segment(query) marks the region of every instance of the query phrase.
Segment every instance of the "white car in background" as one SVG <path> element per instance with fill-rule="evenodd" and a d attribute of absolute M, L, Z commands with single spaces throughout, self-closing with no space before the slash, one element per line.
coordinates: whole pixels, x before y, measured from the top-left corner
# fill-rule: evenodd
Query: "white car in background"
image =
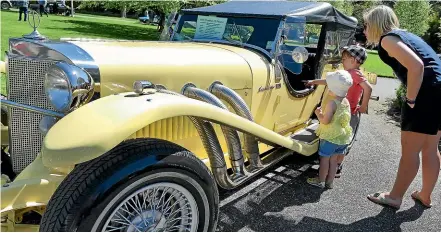
<path fill-rule="evenodd" d="M 12 2 L 8 0 L 1 0 L 1 10 L 9 10 L 12 6 L 13 8 Z"/>

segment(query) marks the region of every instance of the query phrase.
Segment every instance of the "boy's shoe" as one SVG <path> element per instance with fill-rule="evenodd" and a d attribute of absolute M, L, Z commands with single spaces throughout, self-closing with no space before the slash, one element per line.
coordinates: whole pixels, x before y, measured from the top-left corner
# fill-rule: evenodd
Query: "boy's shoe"
<path fill-rule="evenodd" d="M 318 177 L 313 177 L 315 178 L 308 178 L 307 181 L 308 184 L 321 188 L 325 188 L 325 182 L 321 182 Z"/>
<path fill-rule="evenodd" d="M 325 182 L 325 188 L 329 189 L 333 189 L 334 185 L 333 182 Z"/>
<path fill-rule="evenodd" d="M 336 173 L 335 178 L 340 178 L 341 176 L 342 168 L 342 164 L 339 164 L 337 168 L 337 169 Z"/>

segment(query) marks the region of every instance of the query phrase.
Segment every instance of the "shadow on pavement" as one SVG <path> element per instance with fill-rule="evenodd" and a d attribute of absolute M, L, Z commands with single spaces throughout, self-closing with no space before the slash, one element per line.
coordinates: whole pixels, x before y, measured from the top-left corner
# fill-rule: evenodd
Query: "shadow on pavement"
<path fill-rule="evenodd" d="M 310 186 L 306 182 L 306 178 L 311 176 L 316 172 L 311 169 L 305 168 L 305 164 L 294 164 L 285 161 L 275 167 L 275 169 L 265 173 L 252 181 L 245 187 L 240 190 L 221 192 L 221 211 L 218 224 L 218 231 L 228 231 L 235 232 L 242 230 L 259 231 L 257 232 L 268 231 L 272 232 L 279 231 L 401 231 L 401 223 L 416 221 L 424 211 L 423 207 L 417 204 L 405 211 L 397 212 L 390 208 L 384 208 L 380 213 L 375 216 L 365 218 L 349 224 L 336 223 L 312 217 L 304 216 L 303 212 L 298 214 L 293 220 L 268 213 L 281 212 L 285 208 L 293 206 L 299 206 L 310 203 L 318 203 L 322 194 L 325 190 Z M 322 210 L 317 207 L 318 211 Z"/>
<path fill-rule="evenodd" d="M 425 209 L 421 205 L 415 204 L 412 208 L 398 213 L 393 209 L 385 207 L 378 215 L 365 218 L 350 224 L 345 224 L 335 223 L 316 218 L 308 217 L 309 216 L 303 217 L 301 221 L 296 223 L 288 221 L 278 217 L 263 217 L 265 224 L 257 226 L 255 230 L 258 231 L 276 231 L 273 226 L 279 225 L 277 231 L 335 231 L 339 232 L 354 231 L 363 231 L 361 232 L 373 231 L 377 232 L 382 231 L 402 231 L 400 227 L 402 223 L 415 221 L 421 216 Z"/>

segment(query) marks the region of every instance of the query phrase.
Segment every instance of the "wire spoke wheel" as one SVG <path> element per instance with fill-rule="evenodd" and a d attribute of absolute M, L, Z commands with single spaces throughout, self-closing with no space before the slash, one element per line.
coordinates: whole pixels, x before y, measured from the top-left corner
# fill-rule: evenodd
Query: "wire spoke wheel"
<path fill-rule="evenodd" d="M 175 232 L 193 232 L 197 230 L 199 217 L 197 205 L 195 199 L 188 190 L 181 186 L 173 183 L 167 183 L 163 182 L 150 185 L 137 190 L 132 193 L 119 204 L 110 215 L 103 227 L 101 231 L 116 232 L 126 231 L 131 232 L 154 232 L 158 231 Z"/>

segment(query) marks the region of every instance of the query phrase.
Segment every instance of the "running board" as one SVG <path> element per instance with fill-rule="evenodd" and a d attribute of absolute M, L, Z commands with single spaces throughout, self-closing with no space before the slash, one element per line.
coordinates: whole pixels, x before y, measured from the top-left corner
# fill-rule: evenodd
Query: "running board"
<path fill-rule="evenodd" d="M 276 147 L 271 150 L 260 155 L 262 159 L 262 167 L 250 169 L 249 164 L 247 167 L 246 177 L 240 177 L 240 178 L 229 175 L 230 179 L 236 183 L 235 187 L 240 186 L 248 181 L 252 178 L 255 177 L 283 159 L 295 153 L 294 151 L 287 148 L 280 147 Z M 305 150 L 304 156 L 309 156 L 313 154 L 317 151 L 318 147 L 318 138 L 315 133 L 315 131 L 319 125 L 319 121 L 313 121 L 309 123 L 309 126 L 301 130 L 290 136 L 291 139 L 296 141 L 308 149 Z"/>
<path fill-rule="evenodd" d="M 246 172 L 246 176 L 238 179 L 234 177 L 229 174 L 230 179 L 232 179 L 236 184 L 235 188 L 242 185 L 258 175 L 272 167 L 275 164 L 279 162 L 283 159 L 295 153 L 291 150 L 286 148 L 281 147 L 277 147 L 270 150 L 262 154 L 263 159 L 262 160 L 263 166 L 259 168 L 255 169 Z"/>
<path fill-rule="evenodd" d="M 318 145 L 319 139 L 315 132 L 317 129 L 319 125 L 319 121 L 317 120 L 312 120 L 307 127 L 291 135 L 290 138 L 298 143 L 304 147 L 304 153 L 301 153 L 305 156 L 309 156 L 315 153 L 318 149 Z"/>
<path fill-rule="evenodd" d="M 297 132 L 290 136 L 292 139 L 300 143 L 311 145 L 317 142 L 318 141 L 318 137 L 315 133 L 319 125 L 319 121 L 317 120 L 313 120 L 308 127 L 305 128 Z"/>

